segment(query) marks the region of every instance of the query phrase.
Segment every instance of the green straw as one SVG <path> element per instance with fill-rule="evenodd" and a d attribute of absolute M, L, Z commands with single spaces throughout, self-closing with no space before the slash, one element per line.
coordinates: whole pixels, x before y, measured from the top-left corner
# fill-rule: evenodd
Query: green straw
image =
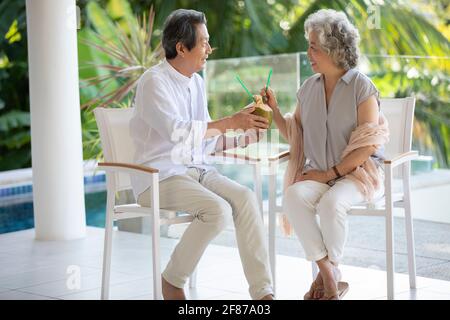
<path fill-rule="evenodd" d="M 244 84 L 243 82 L 238 75 L 236 75 L 236 79 L 239 81 L 241 85 L 245 90 L 251 99 L 254 100 L 253 96 Z"/>
<path fill-rule="evenodd" d="M 272 73 L 272 67 L 269 72 L 269 73 L 266 86 L 265 92 L 267 93 L 267 90 L 269 86 Z"/>
<path fill-rule="evenodd" d="M 263 102 L 266 103 L 267 103 L 268 100 L 267 95 L 267 90 L 269 86 L 272 73 L 272 67 L 269 72 L 269 73 L 266 85 L 265 91 L 265 95 L 263 97 Z"/>

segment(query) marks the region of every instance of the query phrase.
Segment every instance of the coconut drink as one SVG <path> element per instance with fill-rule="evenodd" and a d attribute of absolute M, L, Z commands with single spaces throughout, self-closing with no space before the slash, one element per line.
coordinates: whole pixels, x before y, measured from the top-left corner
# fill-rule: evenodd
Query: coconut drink
<path fill-rule="evenodd" d="M 255 110 L 251 113 L 265 118 L 269 121 L 269 128 L 271 124 L 273 116 L 273 112 L 271 108 L 265 104 L 264 105 L 263 99 L 261 95 L 253 95 L 253 97 L 255 104 Z"/>

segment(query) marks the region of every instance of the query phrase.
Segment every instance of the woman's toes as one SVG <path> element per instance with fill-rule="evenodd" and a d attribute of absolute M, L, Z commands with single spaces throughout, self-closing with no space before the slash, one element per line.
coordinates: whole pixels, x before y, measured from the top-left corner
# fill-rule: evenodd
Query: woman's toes
<path fill-rule="evenodd" d="M 314 293 L 314 299 L 320 299 L 323 295 L 323 291 L 321 290 L 316 290 Z"/>

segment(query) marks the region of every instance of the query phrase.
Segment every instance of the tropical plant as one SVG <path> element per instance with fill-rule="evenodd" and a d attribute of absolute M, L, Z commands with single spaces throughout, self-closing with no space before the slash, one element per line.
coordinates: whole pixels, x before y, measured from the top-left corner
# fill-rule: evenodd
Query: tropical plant
<path fill-rule="evenodd" d="M 95 2 L 89 2 L 88 9 L 92 15 L 97 14 L 102 16 L 103 23 L 107 25 L 108 30 L 108 34 L 101 33 L 101 31 L 94 31 L 90 32 L 88 37 L 81 40 L 84 44 L 88 46 L 93 50 L 97 50 L 109 57 L 108 62 L 104 63 L 88 62 L 86 67 L 96 69 L 100 74 L 93 77 L 84 78 L 80 79 L 81 84 L 81 89 L 93 86 L 97 88 L 97 95 L 88 101 L 84 102 L 81 106 L 82 109 L 86 107 L 103 107 L 122 102 L 128 95 L 133 93 L 139 79 L 143 72 L 161 60 L 163 52 L 160 43 L 153 51 L 150 44 L 151 42 L 155 12 L 151 6 L 147 19 L 145 14 L 140 19 L 129 14 L 125 15 L 125 23 L 108 21 L 106 14 L 102 10 Z M 99 26 L 98 29 L 103 30 L 105 26 Z M 106 71 L 105 75 L 102 71 Z"/>
<path fill-rule="evenodd" d="M 333 8 L 344 11 L 361 31 L 361 53 L 372 55 L 386 55 L 439 56 L 441 60 L 427 59 L 416 66 L 409 64 L 401 65 L 402 72 L 375 58 L 371 58 L 371 75 L 384 96 L 417 95 L 415 144 L 423 150 L 431 150 L 441 166 L 449 166 L 449 147 L 450 143 L 448 119 L 449 101 L 448 92 L 450 68 L 448 57 L 450 28 L 446 19 L 450 8 L 449 2 L 445 0 L 413 0 L 406 2 L 398 0 L 387 0 L 382 2 L 371 0 L 265 0 L 229 0 L 225 1 L 191 0 L 155 0 L 151 1 L 125 0 L 76 0 L 82 12 L 82 28 L 78 31 L 79 75 L 82 80 L 80 93 L 81 101 L 86 108 L 82 109 L 84 152 L 85 160 L 99 155 L 97 132 L 91 109 L 108 101 L 123 88 L 112 100 L 121 101 L 120 106 L 128 106 L 132 99 L 132 82 L 143 69 L 136 70 L 145 64 L 136 43 L 144 43 L 144 33 L 148 33 L 148 17 L 139 21 L 133 13 L 147 12 L 151 2 L 155 9 L 153 34 L 150 40 L 150 48 L 157 48 L 163 22 L 170 12 L 178 8 L 192 8 L 206 13 L 212 46 L 218 48 L 210 58 L 228 58 L 305 51 L 307 44 L 303 34 L 303 23 L 309 14 L 321 8 Z M 30 166 L 29 103 L 27 66 L 25 0 L 0 2 L 0 170 L 4 170 Z M 369 27 L 368 22 L 374 13 L 372 4 L 379 10 L 379 26 Z M 126 49 L 132 50 L 137 59 L 125 62 L 122 56 L 118 57 L 112 53 L 119 50 L 126 58 L 129 54 Z M 409 70 L 419 70 L 419 77 L 408 77 Z M 125 35 L 128 40 L 121 41 L 128 44 L 123 48 L 120 38 Z M 220 108 L 211 103 L 210 108 Z M 84 41 L 100 46 L 88 45 Z M 123 75 L 117 72 L 123 68 Z M 115 102 L 109 106 L 118 107 Z M 100 81 L 102 77 L 109 80 Z"/>
<path fill-rule="evenodd" d="M 416 10 L 410 4 L 407 6 L 399 0 L 386 1 L 380 6 L 375 1 L 353 0 L 348 1 L 338 0 L 331 2 L 316 0 L 299 17 L 288 32 L 289 46 L 288 50 L 303 51 L 307 48 L 307 41 L 302 35 L 304 23 L 309 14 L 322 8 L 332 8 L 345 12 L 357 27 L 361 36 L 361 51 L 367 56 L 372 78 L 379 88 L 382 96 L 387 97 L 393 97 L 416 96 L 416 118 L 413 139 L 414 147 L 419 149 L 421 154 L 432 154 L 435 158 L 435 165 L 442 167 L 450 167 L 450 161 L 450 98 L 448 91 L 450 84 L 450 54 L 448 37 L 428 18 L 417 7 L 426 4 L 415 0 Z M 445 8 L 443 2 L 436 1 L 434 10 L 448 12 L 450 8 L 448 1 Z M 429 11 L 431 5 L 427 3 Z M 403 58 L 398 56 L 411 56 Z"/>
<path fill-rule="evenodd" d="M 206 13 L 212 46 L 218 49 L 213 53 L 213 58 L 250 56 L 305 51 L 308 43 L 304 37 L 303 24 L 309 14 L 322 8 L 332 8 L 345 12 L 357 27 L 361 35 L 361 51 L 369 57 L 370 73 L 380 90 L 383 97 L 397 97 L 408 95 L 415 95 L 417 99 L 416 124 L 414 134 L 414 144 L 422 153 L 433 154 L 440 166 L 450 166 L 448 126 L 448 96 L 442 88 L 449 86 L 449 72 L 448 67 L 449 41 L 428 18 L 397 0 L 386 1 L 380 6 L 375 1 L 355 0 L 336 0 L 332 2 L 320 0 L 298 1 L 284 0 L 276 1 L 237 0 L 221 1 L 154 0 L 159 15 L 155 17 L 157 35 L 162 31 L 158 28 L 170 12 L 180 7 L 196 9 Z M 442 60 L 430 59 L 412 60 L 402 63 L 399 70 L 395 71 L 395 64 L 389 56 L 399 55 L 441 56 Z M 216 106 L 217 99 L 211 99 L 210 104 L 211 114 L 224 113 L 224 106 Z M 131 0 L 130 4 L 136 12 L 145 10 L 148 4 Z M 228 104 L 224 105 L 230 113 L 241 104 Z M 420 77 L 410 76 L 410 70 L 419 70 Z M 426 4 L 416 0 L 414 6 Z M 302 74 L 302 81 L 308 71 Z"/>
<path fill-rule="evenodd" d="M 327 8 L 343 11 L 355 25 L 360 32 L 361 40 L 361 51 L 366 54 L 406 55 L 425 56 L 449 56 L 449 40 L 418 11 L 413 10 L 411 6 L 397 0 L 385 1 L 380 5 L 378 1 L 354 0 L 338 0 L 330 1 L 316 0 L 298 17 L 289 30 L 288 39 L 290 44 L 286 51 L 305 51 L 307 47 L 307 42 L 303 35 L 304 31 L 303 27 L 305 21 L 310 14 L 320 9 Z"/>
<path fill-rule="evenodd" d="M 81 105 L 82 113 L 84 157 L 88 159 L 101 157 L 101 152 L 96 123 L 91 111 L 96 107 L 129 107 L 132 103 L 136 86 L 139 78 L 147 69 L 161 60 L 163 51 L 159 42 L 153 50 L 151 45 L 155 12 L 151 6 L 148 15 L 143 14 L 141 18 L 133 15 L 127 2 L 123 0 L 110 1 L 114 5 L 104 10 L 95 2 L 89 2 L 86 7 L 89 18 L 95 29 L 86 28 L 80 37 L 80 49 L 84 63 L 80 67 L 80 84 L 82 104 Z"/>
<path fill-rule="evenodd" d="M 205 12 L 208 23 L 208 29 L 211 36 L 210 40 L 211 46 L 217 49 L 211 57 L 215 59 L 224 58 L 263 55 L 283 52 L 288 44 L 286 37 L 286 29 L 280 28 L 280 23 L 293 12 L 303 10 L 309 1 L 281 0 L 228 0 L 224 1 L 192 0 L 154 0 L 150 2 L 155 6 L 157 13 L 155 20 L 157 34 L 161 32 L 161 28 L 166 17 L 174 10 L 181 8 L 187 8 Z M 129 1 L 135 11 L 140 12 L 148 9 L 148 2 L 136 1 Z"/>
<path fill-rule="evenodd" d="M 0 171 L 22 168 L 31 166 L 31 148 L 28 83 L 27 41 L 26 32 L 25 1 L 2 1 L 0 4 Z"/>
<path fill-rule="evenodd" d="M 416 100 L 416 106 L 413 136 L 413 147 L 425 155 L 432 155 L 435 159 L 435 166 L 450 167 L 450 137 L 449 133 L 450 123 L 450 95 L 448 89 L 450 85 L 449 69 L 450 63 L 450 57 L 439 58 L 411 57 L 401 57 L 369 56 L 371 71 L 370 75 L 384 97 L 397 97 L 414 96 Z"/>

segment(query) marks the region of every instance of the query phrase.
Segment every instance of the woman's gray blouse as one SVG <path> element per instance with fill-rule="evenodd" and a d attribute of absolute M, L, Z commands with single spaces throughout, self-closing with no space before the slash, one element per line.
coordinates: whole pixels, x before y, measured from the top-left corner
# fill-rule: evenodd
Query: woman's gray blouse
<path fill-rule="evenodd" d="M 357 107 L 374 94 L 379 104 L 379 92 L 370 79 L 356 69 L 350 69 L 338 81 L 330 99 L 327 110 L 323 74 L 316 74 L 307 79 L 297 92 L 297 97 L 300 104 L 300 113 L 303 130 L 305 162 L 304 172 L 313 169 L 325 171 L 342 161 L 341 156 L 349 141 L 352 132 L 357 126 Z M 378 162 L 384 158 L 384 149 L 380 148 L 372 157 Z"/>

